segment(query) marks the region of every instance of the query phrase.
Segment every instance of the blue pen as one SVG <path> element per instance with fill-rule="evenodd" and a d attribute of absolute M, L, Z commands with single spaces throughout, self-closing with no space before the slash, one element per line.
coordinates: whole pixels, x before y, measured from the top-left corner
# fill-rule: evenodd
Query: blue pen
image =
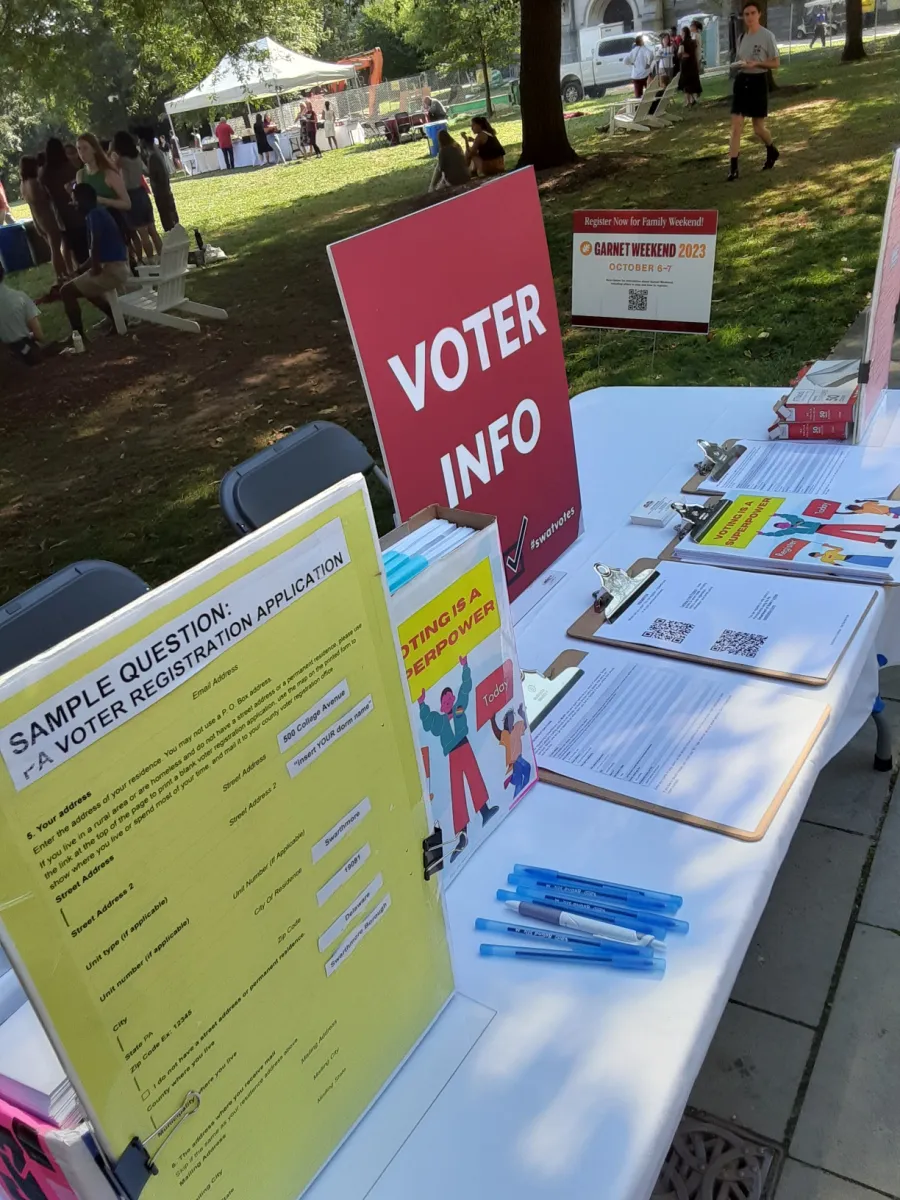
<path fill-rule="evenodd" d="M 644 912 L 598 899 L 589 900 L 560 893 L 549 887 L 518 885 L 513 895 L 507 892 L 498 893 L 499 899 L 523 898 L 547 904 L 562 910 L 585 914 L 618 926 L 622 926 L 663 939 L 669 933 L 686 934 L 689 929 L 689 923 L 658 912 Z"/>
<path fill-rule="evenodd" d="M 634 887 L 524 864 L 515 864 L 513 870 L 515 874 L 538 878 L 543 883 L 553 884 L 558 887 L 567 886 L 574 886 L 592 893 L 642 909 L 659 909 L 673 914 L 681 908 L 683 901 L 681 896 Z"/>
<path fill-rule="evenodd" d="M 690 928 L 688 922 L 659 912 L 640 910 L 598 897 L 589 898 L 585 897 L 577 898 L 557 890 L 552 886 L 529 881 L 528 885 L 518 884 L 516 890 L 518 894 L 547 902 L 553 901 L 572 906 L 574 910 L 593 914 L 599 919 L 610 921 L 615 924 L 625 924 L 632 929 L 653 934 L 658 937 L 664 937 L 666 933 L 686 934 Z"/>
<path fill-rule="evenodd" d="M 598 953 L 636 957 L 652 960 L 654 956 L 651 946 L 631 945 L 587 934 L 573 933 L 552 927 L 539 927 L 499 921 L 478 917 L 475 922 L 476 930 L 504 933 L 516 936 L 563 944 L 575 944 L 585 947 L 593 947 Z"/>
<path fill-rule="evenodd" d="M 670 914 L 659 909 L 645 908 L 638 903 L 632 903 L 623 899 L 605 896 L 582 886 L 547 880 L 531 875 L 509 874 L 508 883 L 517 888 L 540 889 L 560 898 L 571 898 L 603 907 L 623 911 L 633 911 L 647 921 L 664 921 L 673 919 Z"/>
<path fill-rule="evenodd" d="M 654 960 L 638 959 L 593 953 L 580 949 L 529 948 L 482 943 L 479 950 L 482 956 L 544 960 L 601 966 L 648 976 L 661 977 L 665 974 L 665 960 Z"/>

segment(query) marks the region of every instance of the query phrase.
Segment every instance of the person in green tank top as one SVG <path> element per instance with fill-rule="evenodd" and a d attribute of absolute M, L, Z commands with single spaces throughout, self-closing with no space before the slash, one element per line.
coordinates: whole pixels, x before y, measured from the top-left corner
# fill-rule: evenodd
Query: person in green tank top
<path fill-rule="evenodd" d="M 90 133 L 83 133 L 76 141 L 77 151 L 84 165 L 76 175 L 76 184 L 84 184 L 93 190 L 97 198 L 97 206 L 109 210 L 126 244 L 132 248 L 129 258 L 133 266 L 139 257 L 139 238 L 136 250 L 132 245 L 132 234 L 125 215 L 133 206 L 122 175 L 100 144 L 96 136 Z"/>
<path fill-rule="evenodd" d="M 128 211 L 131 207 L 131 201 L 122 176 L 100 145 L 99 141 L 93 134 L 85 133 L 77 139 L 76 146 L 80 157 L 84 165 L 77 175 L 77 182 L 86 184 L 92 188 L 97 196 L 99 206 L 121 211 Z"/>

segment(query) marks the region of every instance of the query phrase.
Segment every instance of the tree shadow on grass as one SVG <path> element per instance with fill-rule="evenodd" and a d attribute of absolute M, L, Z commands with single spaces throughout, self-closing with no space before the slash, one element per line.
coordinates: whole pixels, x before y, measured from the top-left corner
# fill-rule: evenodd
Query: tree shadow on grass
<path fill-rule="evenodd" d="M 392 170 L 387 196 L 375 179 L 348 184 L 316 199 L 299 196 L 264 218 L 234 219 L 209 235 L 236 256 L 189 279 L 191 297 L 230 310 L 227 324 L 205 323 L 200 337 L 144 326 L 124 339 L 100 339 L 83 358 L 56 361 L 5 384 L 1 420 L 0 523 L 4 546 L 3 599 L 79 557 L 106 557 L 130 567 L 152 583 L 162 582 L 232 539 L 219 512 L 217 490 L 221 475 L 290 429 L 313 419 L 338 420 L 378 453 L 374 430 L 326 252 L 326 244 L 408 212 L 427 184 L 428 163 L 417 162 Z M 825 354 L 864 302 L 872 281 L 889 167 L 890 131 L 897 121 L 897 59 L 886 56 L 846 75 L 841 68 L 816 66 L 821 95 L 776 102 L 772 120 L 786 155 L 770 178 L 747 176 L 733 191 L 723 186 L 721 169 L 698 160 L 723 150 L 726 121 L 711 109 L 659 135 L 623 142 L 586 134 L 578 149 L 603 146 L 604 167 L 557 178 L 542 187 L 545 221 L 559 300 L 572 392 L 601 384 L 785 384 L 804 358 Z M 567 330 L 573 207 L 718 207 L 721 230 L 713 309 L 716 338 L 662 338 L 651 375 L 648 337 Z M 422 262 L 422 291 L 406 300 L 417 307 L 429 298 L 428 262 Z M 833 97 L 864 86 L 851 104 Z M 384 528 L 390 520 L 383 496 L 378 506 Z M 371 281 L 375 296 L 384 279 Z"/>

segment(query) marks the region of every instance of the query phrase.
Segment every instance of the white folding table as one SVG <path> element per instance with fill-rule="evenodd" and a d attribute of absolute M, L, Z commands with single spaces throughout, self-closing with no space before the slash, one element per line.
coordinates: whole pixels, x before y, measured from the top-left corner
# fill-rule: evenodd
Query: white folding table
<path fill-rule="evenodd" d="M 389 1134 L 398 1095 L 444 1036 L 442 1018 L 309 1191 L 314 1200 L 358 1200 L 639 1200 L 647 1200 L 817 774 L 868 718 L 877 689 L 876 650 L 897 658 L 885 597 L 880 596 L 826 688 L 811 690 L 832 708 L 829 723 L 762 841 L 746 843 L 541 783 L 482 846 L 446 893 L 446 903 L 458 991 L 496 1014 L 375 1182 L 354 1187 L 355 1162 Z M 572 401 L 586 531 L 555 566 L 567 574 L 516 626 L 521 667 L 544 669 L 568 643 L 565 630 L 590 602 L 597 557 L 627 567 L 634 558 L 658 552 L 672 533 L 628 524 L 628 513 L 668 475 L 687 481 L 697 457 L 696 438 L 763 437 L 780 389 L 697 388 L 691 389 L 617 388 L 586 392 Z M 659 982 L 596 969 L 479 957 L 475 917 L 505 915 L 494 897 L 515 862 L 526 862 L 681 894 L 691 930 L 685 939 L 669 938 L 667 975 Z M 900 445 L 896 435 L 885 417 L 881 440 Z M 795 685 L 772 682 L 773 693 Z"/>

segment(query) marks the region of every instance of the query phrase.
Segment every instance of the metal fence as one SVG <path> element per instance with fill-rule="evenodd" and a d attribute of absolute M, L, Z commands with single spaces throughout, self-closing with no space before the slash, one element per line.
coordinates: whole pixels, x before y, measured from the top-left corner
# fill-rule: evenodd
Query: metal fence
<path fill-rule="evenodd" d="M 429 71 L 409 77 L 388 81 L 372 86 L 352 86 L 343 91 L 312 97 L 313 106 L 320 111 L 327 98 L 339 119 L 372 120 L 400 112 L 416 113 L 422 110 L 425 95 L 430 95 L 439 100 L 449 112 L 455 113 L 484 111 L 486 90 L 482 71 L 456 71 L 448 73 Z M 491 93 L 495 103 L 503 104 L 508 102 L 511 80 L 517 76 L 514 68 L 496 69 L 491 70 Z"/>

